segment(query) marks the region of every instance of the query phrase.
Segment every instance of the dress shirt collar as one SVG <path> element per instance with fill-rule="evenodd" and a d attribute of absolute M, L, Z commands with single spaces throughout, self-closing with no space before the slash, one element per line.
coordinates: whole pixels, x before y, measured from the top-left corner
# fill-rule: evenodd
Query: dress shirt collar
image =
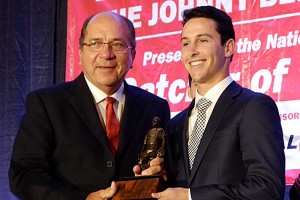
<path fill-rule="evenodd" d="M 108 95 L 106 94 L 98 88 L 93 84 L 85 77 L 85 79 L 90 90 L 94 98 L 96 104 L 97 103 L 102 102 Z M 118 90 L 112 95 L 109 96 L 115 98 L 118 102 L 119 103 L 123 104 L 125 103 L 124 86 L 124 82 L 123 82 Z"/>
<path fill-rule="evenodd" d="M 200 98 L 204 97 L 208 99 L 212 102 L 212 104 L 213 108 L 220 96 L 226 88 L 233 80 L 230 75 L 220 82 L 214 86 L 203 96 L 201 95 L 196 91 L 195 98 L 195 105 L 193 109 L 196 109 L 196 104 Z"/>

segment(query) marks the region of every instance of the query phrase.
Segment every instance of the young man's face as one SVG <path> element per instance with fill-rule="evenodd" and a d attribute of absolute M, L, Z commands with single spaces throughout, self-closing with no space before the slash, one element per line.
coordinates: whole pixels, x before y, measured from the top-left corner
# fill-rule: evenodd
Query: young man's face
<path fill-rule="evenodd" d="M 216 30 L 216 23 L 214 20 L 206 18 L 191 18 L 184 26 L 182 32 L 182 60 L 187 70 L 191 76 L 194 82 L 202 84 L 207 84 L 214 85 L 219 82 L 225 78 L 229 75 L 229 55 L 232 55 L 234 46 L 232 46 L 232 50 L 228 51 L 228 45 L 234 45 L 232 40 L 227 41 L 222 47 L 221 42 L 221 36 Z"/>

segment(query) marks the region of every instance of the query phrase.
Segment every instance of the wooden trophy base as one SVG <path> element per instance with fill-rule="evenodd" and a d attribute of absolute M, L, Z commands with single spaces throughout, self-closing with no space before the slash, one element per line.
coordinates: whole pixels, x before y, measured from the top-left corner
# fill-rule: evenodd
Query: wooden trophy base
<path fill-rule="evenodd" d="M 153 199 L 151 195 L 151 193 L 160 192 L 166 189 L 166 184 L 162 177 L 160 176 L 137 176 L 139 177 L 134 177 L 124 178 L 117 181 L 115 182 L 118 186 L 118 190 L 114 197 L 111 199 L 116 200 L 127 200 L 148 199 Z"/>

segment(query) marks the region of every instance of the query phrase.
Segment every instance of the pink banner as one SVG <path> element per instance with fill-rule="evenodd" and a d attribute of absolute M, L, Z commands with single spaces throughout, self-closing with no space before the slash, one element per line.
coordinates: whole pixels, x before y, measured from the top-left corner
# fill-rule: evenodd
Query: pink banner
<path fill-rule="evenodd" d="M 102 0 L 86 0 L 82 1 L 74 0 L 68 0 L 68 7 L 67 60 L 66 80 L 73 80 L 81 71 L 79 64 L 79 39 L 81 27 L 86 17 L 103 10 L 115 11 L 129 18 L 135 25 L 137 36 L 137 53 L 133 68 L 129 72 L 126 79 L 129 83 L 145 89 L 168 100 L 173 116 L 188 106 L 191 100 L 187 96 L 188 75 L 181 61 L 181 47 L 180 36 L 182 27 L 181 20 L 181 13 L 184 9 L 204 5 L 212 5 L 225 11 L 232 17 L 236 32 L 236 46 L 235 53 L 231 67 L 231 75 L 240 84 L 250 89 L 270 95 L 277 103 L 280 113 L 284 134 L 286 161 L 286 176 L 287 184 L 291 184 L 300 171 L 300 151 L 299 147 L 300 135 L 299 117 L 300 109 L 300 59 L 297 59 L 300 51 L 300 28 L 297 24 L 300 19 L 300 0 L 257 0 L 249 1 L 245 0 L 235 1 L 229 0 L 225 1 L 217 0 L 213 1 L 185 0 L 156 0 L 139 1 L 131 0 L 124 1 Z"/>

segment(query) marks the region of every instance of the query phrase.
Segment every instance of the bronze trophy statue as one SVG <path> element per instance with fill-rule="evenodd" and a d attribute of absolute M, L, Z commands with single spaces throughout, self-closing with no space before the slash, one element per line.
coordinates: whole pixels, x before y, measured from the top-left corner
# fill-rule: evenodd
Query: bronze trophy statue
<path fill-rule="evenodd" d="M 155 175 L 151 176 L 141 176 L 124 178 L 123 180 L 117 181 L 118 186 L 119 184 L 119 189 L 117 193 L 113 198 L 113 200 L 122 199 L 152 199 L 151 193 L 156 192 L 160 192 L 166 188 L 166 184 L 163 179 L 160 175 Z M 165 154 L 165 150 L 164 148 L 166 139 L 165 134 L 163 128 L 159 127 L 160 125 L 160 117 L 153 117 L 152 122 L 152 127 L 147 133 L 144 139 L 144 143 L 141 152 L 138 157 L 138 164 L 142 170 L 149 168 L 149 164 L 151 160 L 157 157 L 163 158 Z"/>
<path fill-rule="evenodd" d="M 152 124 L 153 128 L 149 130 L 145 137 L 144 142 L 144 144 L 141 153 L 139 154 L 138 161 L 138 165 L 142 168 L 140 169 L 144 170 L 150 167 L 149 166 L 150 161 L 156 157 L 160 157 L 163 158 L 165 153 L 164 144 L 165 146 L 165 134 L 163 128 L 159 128 L 160 122 L 160 118 L 158 117 L 153 117 L 152 122 Z"/>

